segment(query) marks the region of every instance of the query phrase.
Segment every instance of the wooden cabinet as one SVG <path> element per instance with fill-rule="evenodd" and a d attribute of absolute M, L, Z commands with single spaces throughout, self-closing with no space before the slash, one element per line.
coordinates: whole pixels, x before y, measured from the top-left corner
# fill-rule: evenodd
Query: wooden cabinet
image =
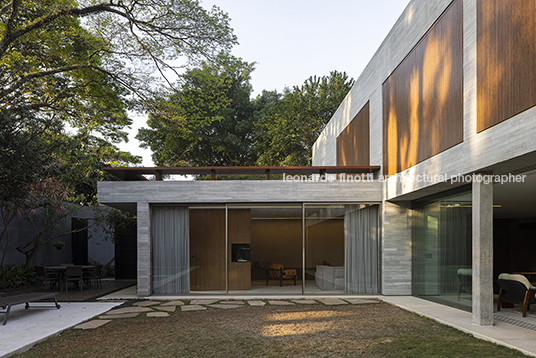
<path fill-rule="evenodd" d="M 232 262 L 232 244 L 251 244 L 251 213 L 250 209 L 230 209 L 229 212 L 229 274 L 229 290 L 251 290 L 251 262 Z"/>
<path fill-rule="evenodd" d="M 218 290 L 222 291 L 226 290 L 225 269 L 225 209 L 193 209 L 189 211 L 190 237 L 190 291 L 213 291 Z M 228 250 L 229 274 L 229 290 L 251 290 L 251 262 L 231 262 L 232 244 L 251 244 L 251 215 L 249 209 L 229 209 L 229 246 Z"/>

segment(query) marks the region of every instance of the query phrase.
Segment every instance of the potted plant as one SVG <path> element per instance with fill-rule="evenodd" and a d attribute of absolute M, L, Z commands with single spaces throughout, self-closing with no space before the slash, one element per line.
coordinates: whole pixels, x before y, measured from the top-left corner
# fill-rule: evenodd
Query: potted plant
<path fill-rule="evenodd" d="M 65 242 L 60 241 L 56 241 L 51 244 L 58 250 L 60 250 L 65 246 Z"/>

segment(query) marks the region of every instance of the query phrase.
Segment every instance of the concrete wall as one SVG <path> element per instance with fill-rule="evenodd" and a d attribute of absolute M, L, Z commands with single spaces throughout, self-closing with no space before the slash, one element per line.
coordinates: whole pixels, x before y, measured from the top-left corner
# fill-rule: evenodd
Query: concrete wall
<path fill-rule="evenodd" d="M 477 99 L 476 94 L 476 38 L 477 34 L 476 13 L 476 0 L 463 0 L 464 84 L 464 138 L 463 142 L 388 179 L 384 188 L 384 199 L 389 200 L 406 200 L 439 192 L 449 188 L 438 185 L 439 181 L 415 181 L 401 180 L 400 176 L 407 175 L 414 177 L 425 175 L 433 176 L 444 175 L 449 178 L 454 175 L 471 173 L 483 170 L 501 173 L 513 168 L 504 163 L 510 159 L 530 155 L 527 160 L 520 160 L 515 163 L 518 168 L 533 164 L 536 150 L 536 125 L 536 107 L 531 108 L 499 124 L 480 133 L 476 132 Z M 336 165 L 336 138 L 355 116 L 365 103 L 370 99 L 370 165 L 382 165 L 382 127 L 383 123 L 382 94 L 382 84 L 448 6 L 452 0 L 413 0 L 409 4 L 338 109 L 313 147 L 313 165 Z"/>
<path fill-rule="evenodd" d="M 380 202 L 382 198 L 380 181 L 366 182 L 358 184 L 341 182 L 325 183 L 309 183 L 261 180 L 257 181 L 191 181 L 127 182 L 98 182 L 98 188 L 99 202 L 109 205 L 143 202 L 154 204 L 177 203 L 268 203 L 303 202 Z"/>
<path fill-rule="evenodd" d="M 411 247 L 412 243 L 412 226 L 411 228 L 412 211 L 402 206 L 393 203 L 385 202 L 382 208 L 381 234 L 382 254 L 381 264 L 382 270 L 382 295 L 411 295 L 412 291 L 412 251 Z"/>

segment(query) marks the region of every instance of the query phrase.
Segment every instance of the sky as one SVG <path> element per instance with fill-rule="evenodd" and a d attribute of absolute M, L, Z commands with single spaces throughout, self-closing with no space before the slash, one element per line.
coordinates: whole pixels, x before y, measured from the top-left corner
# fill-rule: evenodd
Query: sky
<path fill-rule="evenodd" d="M 334 70 L 347 73 L 350 77 L 357 79 L 409 2 L 408 0 L 232 0 L 205 0 L 201 3 L 206 9 L 215 5 L 228 14 L 231 20 L 230 24 L 238 38 L 239 45 L 233 48 L 232 55 L 257 64 L 251 78 L 254 98 L 264 90 L 276 90 L 280 92 L 286 87 L 300 86 L 310 76 L 325 76 Z M 118 145 L 121 149 L 143 157 L 143 166 L 154 166 L 150 150 L 139 149 L 139 143 L 134 138 L 139 128 L 146 127 L 146 116 L 133 117 L 134 122 L 130 131 L 129 143 Z"/>

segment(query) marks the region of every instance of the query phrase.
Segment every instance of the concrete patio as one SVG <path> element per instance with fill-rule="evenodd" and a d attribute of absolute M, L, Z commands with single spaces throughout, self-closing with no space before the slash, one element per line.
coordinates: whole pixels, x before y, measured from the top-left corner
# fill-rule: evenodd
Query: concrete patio
<path fill-rule="evenodd" d="M 56 335 L 67 329 L 77 325 L 82 322 L 88 320 L 122 304 L 121 300 L 116 302 L 60 302 L 61 308 L 57 310 L 53 303 L 47 302 L 32 303 L 30 308 L 26 310 L 23 305 L 18 305 L 13 307 L 6 325 L 4 326 L 0 325 L 0 334 L 2 338 L 2 343 L 0 346 L 0 357 L 7 357 L 16 353 L 24 352 L 37 343 Z"/>

